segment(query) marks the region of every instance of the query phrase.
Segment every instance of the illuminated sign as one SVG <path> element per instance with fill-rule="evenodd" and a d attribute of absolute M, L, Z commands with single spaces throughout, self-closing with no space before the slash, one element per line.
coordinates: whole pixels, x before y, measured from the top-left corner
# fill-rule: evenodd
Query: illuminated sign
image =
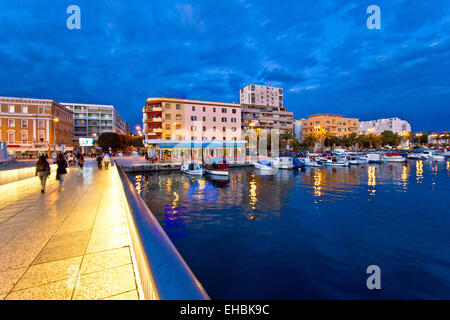
<path fill-rule="evenodd" d="M 94 142 L 94 138 L 79 138 L 79 145 L 83 147 L 88 147 L 93 146 Z"/>

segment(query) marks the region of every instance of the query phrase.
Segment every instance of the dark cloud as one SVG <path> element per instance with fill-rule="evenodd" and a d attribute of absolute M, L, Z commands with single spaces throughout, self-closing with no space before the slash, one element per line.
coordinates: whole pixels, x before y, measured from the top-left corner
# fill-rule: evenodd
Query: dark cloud
<path fill-rule="evenodd" d="M 367 30 L 365 23 L 367 18 L 366 9 L 373 1 L 322 0 L 316 1 L 252 1 L 248 0 L 212 1 L 171 1 L 167 0 L 139 1 L 100 0 L 96 1 L 78 0 L 82 15 L 82 30 L 70 32 L 66 27 L 66 8 L 74 2 L 66 0 L 57 1 L 41 0 L 37 1 L 1 1 L 0 10 L 0 95 L 49 98 L 61 101 L 114 104 L 132 127 L 141 121 L 141 107 L 148 96 L 165 96 L 233 102 L 238 102 L 240 88 L 250 83 L 274 84 L 285 88 L 285 104 L 298 118 L 321 112 L 339 113 L 364 119 L 397 116 L 410 120 L 415 130 L 449 130 L 450 110 L 448 103 L 450 99 L 450 8 L 447 0 L 437 0 L 431 4 L 417 0 L 378 0 L 382 15 L 382 30 Z"/>

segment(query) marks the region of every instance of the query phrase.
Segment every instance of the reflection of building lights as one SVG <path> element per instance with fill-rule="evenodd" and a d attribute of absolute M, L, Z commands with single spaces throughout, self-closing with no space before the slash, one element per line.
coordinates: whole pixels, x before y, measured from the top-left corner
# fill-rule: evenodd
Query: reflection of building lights
<path fill-rule="evenodd" d="M 447 166 L 446 167 L 449 172 L 450 170 L 450 161 L 447 161 Z"/>
<path fill-rule="evenodd" d="M 322 170 L 320 169 L 314 171 L 314 196 L 320 197 L 321 195 L 321 190 L 322 174 Z"/>
<path fill-rule="evenodd" d="M 251 181 L 250 184 L 250 203 L 249 203 L 252 207 L 252 209 L 256 209 L 256 207 L 255 206 L 258 200 L 256 196 L 256 183 L 253 181 Z"/>
<path fill-rule="evenodd" d="M 375 190 L 376 184 L 376 167 L 372 166 L 370 166 L 368 170 L 368 186 L 373 188 L 369 189 L 371 197 L 372 196 L 374 196 L 376 192 L 376 188 Z"/>
<path fill-rule="evenodd" d="M 407 183 L 408 175 L 407 168 L 406 164 L 405 166 L 403 166 L 402 176 L 401 177 L 403 184 L 404 187 L 406 187 Z"/>
<path fill-rule="evenodd" d="M 423 162 L 421 159 L 420 161 L 416 161 L 416 179 L 417 183 L 422 183 L 423 177 Z"/>

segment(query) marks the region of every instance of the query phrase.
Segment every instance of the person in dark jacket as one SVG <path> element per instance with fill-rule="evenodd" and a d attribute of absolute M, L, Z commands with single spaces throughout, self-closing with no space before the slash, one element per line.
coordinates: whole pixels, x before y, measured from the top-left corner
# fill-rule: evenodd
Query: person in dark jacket
<path fill-rule="evenodd" d="M 98 158 L 97 156 L 96 160 L 98 167 L 98 169 L 101 170 L 102 168 L 102 163 L 103 159 L 100 154 L 99 156 L 98 154 Z"/>
<path fill-rule="evenodd" d="M 80 154 L 80 156 L 78 160 L 78 162 L 80 169 L 83 169 L 84 164 L 85 160 L 83 154 Z"/>
<path fill-rule="evenodd" d="M 46 181 L 51 171 L 50 166 L 46 159 L 44 155 L 41 155 L 38 160 L 36 164 L 36 171 L 35 175 L 39 177 L 41 181 L 41 193 L 45 192 Z"/>
<path fill-rule="evenodd" d="M 57 160 L 57 174 L 56 179 L 59 180 L 59 185 L 58 192 L 60 192 L 62 191 L 62 187 L 65 176 L 67 173 L 67 169 L 68 165 L 67 162 L 62 154 L 59 154 Z"/>

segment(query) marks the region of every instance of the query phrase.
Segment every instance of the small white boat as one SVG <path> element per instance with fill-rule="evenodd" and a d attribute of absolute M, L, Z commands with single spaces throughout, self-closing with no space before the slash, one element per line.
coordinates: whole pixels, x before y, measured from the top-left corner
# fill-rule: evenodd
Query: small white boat
<path fill-rule="evenodd" d="M 386 162 L 405 162 L 406 158 L 401 155 L 400 153 L 392 152 L 388 152 L 383 155 L 382 160 Z"/>
<path fill-rule="evenodd" d="M 202 164 L 190 163 L 186 163 L 181 166 L 181 172 L 191 175 L 200 175 L 200 176 L 204 174 L 204 171 L 201 165 Z"/>
<path fill-rule="evenodd" d="M 262 173 L 267 174 L 273 174 L 277 172 L 278 170 L 277 168 L 273 166 L 271 161 L 267 160 L 261 160 L 254 163 L 253 162 L 254 167 L 262 172 Z"/>
<path fill-rule="evenodd" d="M 407 155 L 407 159 L 416 160 L 423 160 L 427 158 L 421 153 L 417 152 L 416 152 L 412 152 Z"/>
<path fill-rule="evenodd" d="M 440 152 L 432 152 L 432 159 L 434 160 L 441 161 L 445 160 L 445 156 L 444 153 Z"/>
<path fill-rule="evenodd" d="M 305 166 L 317 167 L 321 167 L 323 165 L 316 159 L 318 158 L 311 156 L 309 156 L 305 158 L 304 161 L 303 160 Z"/>
<path fill-rule="evenodd" d="M 271 159 L 272 166 L 279 169 L 294 169 L 293 158 L 291 157 L 277 157 L 273 159 Z"/>
<path fill-rule="evenodd" d="M 342 167 L 350 165 L 349 164 L 346 157 L 342 157 L 330 156 L 325 159 L 327 160 L 321 160 L 321 163 L 325 165 L 332 166 L 338 166 Z"/>
<path fill-rule="evenodd" d="M 379 153 L 368 153 L 367 156 L 368 162 L 371 163 L 381 163 L 381 154 Z"/>
<path fill-rule="evenodd" d="M 348 161 L 350 165 L 359 165 L 364 164 L 369 162 L 368 158 L 363 156 L 350 156 L 348 160 Z"/>

